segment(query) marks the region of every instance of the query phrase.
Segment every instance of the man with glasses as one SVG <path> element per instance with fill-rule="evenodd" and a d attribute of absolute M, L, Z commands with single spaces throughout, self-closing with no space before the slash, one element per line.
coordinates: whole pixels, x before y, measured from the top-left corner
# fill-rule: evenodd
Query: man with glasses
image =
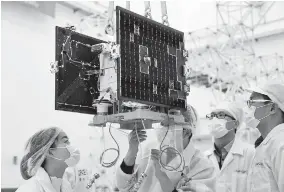
<path fill-rule="evenodd" d="M 244 114 L 243 109 L 232 103 L 224 102 L 211 113 L 206 116 L 210 121 L 211 134 L 213 135 L 214 139 L 214 148 L 204 153 L 214 164 L 217 176 L 216 179 L 216 191 L 221 192 L 233 191 L 238 192 L 242 192 L 246 191 L 246 181 L 248 170 L 251 164 L 254 154 L 255 150 L 253 146 L 240 140 L 236 138 L 236 133 L 239 128 L 243 125 Z"/>
<path fill-rule="evenodd" d="M 273 83 L 269 83 L 265 85 L 251 90 L 252 93 L 248 102 L 247 101 L 248 106 L 251 111 L 251 115 L 254 119 L 254 125 L 260 132 L 263 139 L 261 143 L 256 149 L 256 153 L 251 167 L 249 171 L 248 188 L 250 192 L 284 192 L 284 84 Z"/>

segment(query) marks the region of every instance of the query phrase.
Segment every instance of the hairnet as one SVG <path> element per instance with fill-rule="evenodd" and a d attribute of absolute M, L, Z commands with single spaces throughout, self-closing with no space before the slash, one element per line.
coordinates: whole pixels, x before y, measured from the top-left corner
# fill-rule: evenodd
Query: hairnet
<path fill-rule="evenodd" d="M 284 96 L 283 98 L 284 92 L 284 84 L 272 82 L 268 83 L 265 83 L 267 84 L 257 87 L 256 87 L 249 89 L 249 91 L 254 92 L 261 93 L 259 94 L 267 95 L 272 101 L 278 105 L 280 109 L 284 112 Z"/>
<path fill-rule="evenodd" d="M 30 178 L 35 175 L 38 169 L 42 164 L 44 161 L 46 157 L 46 155 L 51 146 L 54 142 L 57 137 L 62 130 L 56 127 L 52 127 L 50 128 L 44 129 L 34 134 L 28 141 L 25 148 L 25 154 L 21 160 L 20 169 L 22 177 L 26 180 Z"/>
<path fill-rule="evenodd" d="M 237 103 L 229 102 L 224 102 L 217 106 L 217 108 L 212 112 L 219 112 L 223 111 L 229 113 L 232 117 L 239 122 L 239 127 L 238 125 L 237 130 L 242 124 L 244 120 L 244 113 L 243 109 L 236 104 Z"/>

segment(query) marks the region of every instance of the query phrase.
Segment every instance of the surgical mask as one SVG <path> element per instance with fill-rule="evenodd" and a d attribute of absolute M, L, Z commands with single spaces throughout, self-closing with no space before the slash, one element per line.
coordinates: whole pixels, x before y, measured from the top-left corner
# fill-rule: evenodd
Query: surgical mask
<path fill-rule="evenodd" d="M 70 157 L 64 160 L 65 159 L 60 159 L 50 155 L 49 156 L 53 158 L 58 160 L 63 161 L 67 164 L 68 167 L 73 167 L 77 165 L 80 159 L 80 154 L 79 150 L 69 145 L 65 146 L 67 147 L 57 147 L 52 149 L 62 148 L 66 148 L 69 151 L 70 155 Z"/>
<path fill-rule="evenodd" d="M 266 118 L 272 114 L 270 113 L 267 115 L 259 119 L 258 120 L 255 116 L 256 109 L 264 107 L 268 105 L 270 105 L 272 104 L 267 104 L 267 105 L 259 106 L 261 107 L 250 106 L 249 117 L 251 117 L 251 119 L 247 122 L 247 126 L 252 127 L 250 128 L 255 128 L 259 125 L 260 121 Z"/>
<path fill-rule="evenodd" d="M 213 118 L 215 119 L 211 120 L 212 125 L 211 123 L 209 126 L 211 129 L 211 133 L 214 138 L 220 138 L 227 134 L 229 131 L 230 130 L 226 129 L 226 125 L 227 121 L 225 119 L 221 119 Z"/>
<path fill-rule="evenodd" d="M 249 115 L 252 117 L 248 117 L 246 120 L 246 126 L 249 128 L 256 128 L 259 123 L 259 120 L 258 120 L 254 117 L 250 115 L 253 115 L 255 113 L 253 112 L 250 113 L 254 113 Z"/>
<path fill-rule="evenodd" d="M 60 192 L 61 191 L 62 179 L 63 178 L 51 177 L 50 176 L 51 182 L 56 192 Z"/>

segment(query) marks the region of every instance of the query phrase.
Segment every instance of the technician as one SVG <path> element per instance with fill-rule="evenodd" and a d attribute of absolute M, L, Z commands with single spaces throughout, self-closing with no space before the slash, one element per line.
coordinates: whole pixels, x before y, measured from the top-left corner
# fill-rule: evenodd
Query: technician
<path fill-rule="evenodd" d="M 65 132 L 55 126 L 50 128 L 44 129 L 34 134 L 28 141 L 25 154 L 21 162 L 20 169 L 22 177 L 26 180 L 25 183 L 18 188 L 17 192 L 52 192 L 69 191 L 73 191 L 70 185 L 67 180 L 62 179 L 66 168 L 75 166 L 79 162 L 80 158 L 80 154 L 79 150 L 75 148 L 70 145 L 69 139 Z"/>
<path fill-rule="evenodd" d="M 256 154 L 249 172 L 248 187 L 250 192 L 284 192 L 284 85 L 277 83 L 269 83 L 251 90 L 252 93 L 247 103 L 249 108 L 251 109 L 251 113 L 254 118 L 256 127 L 260 132 L 263 140 L 256 149 Z"/>
<path fill-rule="evenodd" d="M 242 109 L 233 103 L 225 102 L 220 104 L 211 114 L 207 115 L 207 118 L 211 120 L 211 132 L 213 136 L 214 140 L 214 147 L 210 150 L 205 152 L 205 154 L 214 164 L 217 176 L 216 181 L 216 191 L 221 192 L 226 192 L 231 191 L 238 192 L 242 192 L 246 191 L 246 181 L 248 173 L 249 168 L 252 162 L 255 150 L 254 146 L 247 143 L 236 137 L 236 131 L 241 127 L 244 118 L 244 114 Z"/>
<path fill-rule="evenodd" d="M 149 174 L 143 182 L 138 192 L 161 192 L 184 191 L 204 191 L 202 192 L 211 191 L 214 187 L 215 181 L 214 168 L 212 164 L 199 150 L 195 149 L 191 141 L 192 135 L 192 130 L 197 126 L 197 115 L 195 109 L 189 105 L 186 111 L 182 113 L 185 118 L 185 121 L 189 123 L 191 129 L 184 129 L 182 134 L 183 138 L 183 145 L 184 147 L 183 152 L 185 163 L 185 168 L 183 173 L 177 172 L 164 172 L 161 168 L 159 161 L 160 151 L 152 152 L 150 157 L 153 161 L 154 169 L 153 174 Z M 148 159 L 141 162 L 137 163 L 136 157 L 138 153 L 139 139 L 141 143 L 146 140 L 146 131 L 140 130 L 137 135 L 135 130 L 129 134 L 129 148 L 127 153 L 120 166 L 118 167 L 116 175 L 117 186 L 120 191 L 128 191 L 138 179 L 140 175 L 145 169 Z M 154 142 L 145 147 L 142 151 L 149 151 L 154 148 L 158 148 L 167 130 L 167 125 L 165 128 L 161 122 L 160 128 L 156 129 L 158 144 Z"/>

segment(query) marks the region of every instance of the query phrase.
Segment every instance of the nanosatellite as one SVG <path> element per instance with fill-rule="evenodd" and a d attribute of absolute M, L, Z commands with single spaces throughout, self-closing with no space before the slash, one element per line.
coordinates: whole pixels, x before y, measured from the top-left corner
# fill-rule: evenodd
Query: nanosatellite
<path fill-rule="evenodd" d="M 107 122 L 120 123 L 121 125 L 125 122 L 135 121 L 139 120 L 141 126 L 141 119 L 144 120 L 143 125 L 147 127 L 151 126 L 151 122 L 160 121 L 167 116 L 173 118 L 175 123 L 184 121 L 180 117 L 170 113 L 170 111 L 182 110 L 186 109 L 186 98 L 189 88 L 186 84 L 185 70 L 186 54 L 184 47 L 184 33 L 135 13 L 121 7 L 116 7 L 116 42 L 107 42 L 88 36 L 78 33 L 70 28 L 56 27 L 56 49 L 55 64 L 54 68 L 55 72 L 55 110 L 61 110 L 89 114 L 93 114 L 94 118 L 91 124 L 96 125 L 102 125 Z"/>

